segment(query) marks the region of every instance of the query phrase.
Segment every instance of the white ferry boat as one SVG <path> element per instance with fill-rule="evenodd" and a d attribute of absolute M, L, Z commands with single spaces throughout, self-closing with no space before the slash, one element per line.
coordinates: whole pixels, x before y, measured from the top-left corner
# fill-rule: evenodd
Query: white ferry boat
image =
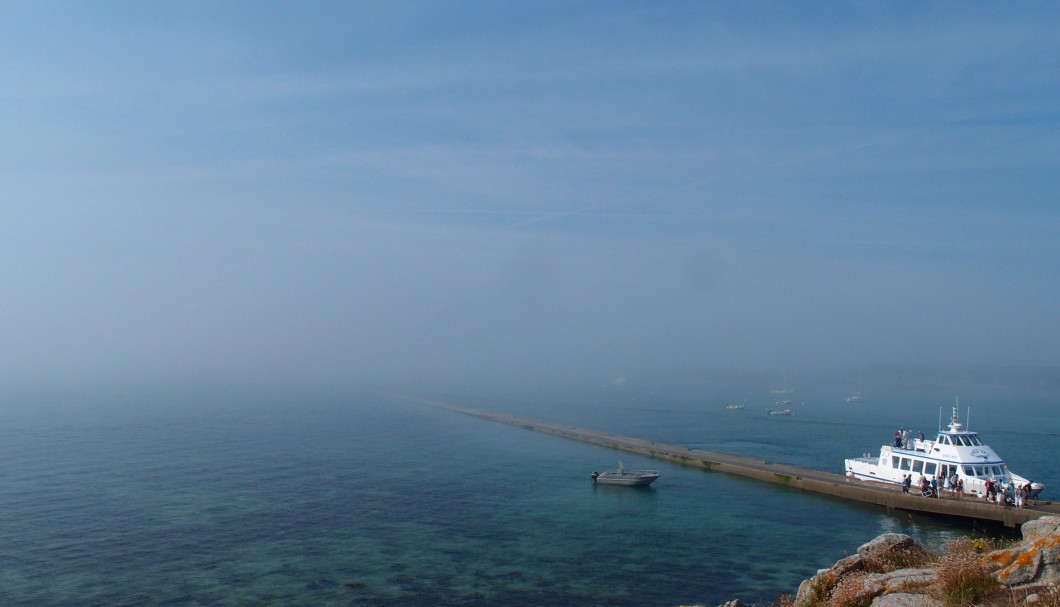
<path fill-rule="evenodd" d="M 644 486 L 649 485 L 657 479 L 660 475 L 658 471 L 652 470 L 626 471 L 621 461 L 617 469 L 613 470 L 609 470 L 601 473 L 594 471 L 590 476 L 595 484 L 604 484 L 630 486 Z"/>
<path fill-rule="evenodd" d="M 921 476 L 928 478 L 941 476 L 948 478 L 955 473 L 962 481 L 965 494 L 981 496 L 985 494 L 985 484 L 987 480 L 1001 481 L 1006 484 L 1011 481 L 1017 485 L 1031 484 L 1031 498 L 1036 498 L 1044 487 L 1041 483 L 1032 482 L 1010 471 L 999 455 L 982 441 L 978 433 L 962 429 L 962 424 L 958 420 L 958 407 L 954 405 L 951 420 L 947 430 L 940 430 L 934 439 L 896 437 L 894 444 L 882 446 L 879 458 L 867 457 L 845 459 L 846 475 L 854 478 L 896 484 L 901 484 L 904 475 L 911 475 L 915 484 Z"/>

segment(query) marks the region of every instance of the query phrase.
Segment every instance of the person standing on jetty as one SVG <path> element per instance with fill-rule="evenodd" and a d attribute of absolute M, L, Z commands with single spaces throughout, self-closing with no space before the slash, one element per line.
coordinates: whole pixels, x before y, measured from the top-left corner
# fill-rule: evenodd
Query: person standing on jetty
<path fill-rule="evenodd" d="M 902 489 L 902 493 L 908 494 L 911 484 L 911 477 L 909 474 L 905 474 L 902 481 L 901 485 Z"/>

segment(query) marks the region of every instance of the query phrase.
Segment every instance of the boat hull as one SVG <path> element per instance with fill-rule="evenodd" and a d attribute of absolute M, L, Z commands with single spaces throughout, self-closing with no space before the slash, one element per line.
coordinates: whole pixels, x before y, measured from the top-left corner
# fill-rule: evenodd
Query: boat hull
<path fill-rule="evenodd" d="M 606 485 L 629 486 L 645 486 L 649 485 L 657 479 L 659 475 L 632 475 L 629 474 L 621 476 L 607 476 L 601 475 L 595 480 L 596 484 Z"/>

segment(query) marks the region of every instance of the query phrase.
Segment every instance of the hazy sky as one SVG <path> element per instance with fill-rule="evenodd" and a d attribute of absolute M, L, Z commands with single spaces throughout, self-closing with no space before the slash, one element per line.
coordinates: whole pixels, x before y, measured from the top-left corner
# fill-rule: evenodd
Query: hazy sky
<path fill-rule="evenodd" d="M 523 384 L 565 382 L 592 384 L 675 369 L 773 372 L 879 363 L 1060 365 L 1060 3 L 450 2 L 14 2 L 0 2 L 0 381 L 211 379 Z"/>

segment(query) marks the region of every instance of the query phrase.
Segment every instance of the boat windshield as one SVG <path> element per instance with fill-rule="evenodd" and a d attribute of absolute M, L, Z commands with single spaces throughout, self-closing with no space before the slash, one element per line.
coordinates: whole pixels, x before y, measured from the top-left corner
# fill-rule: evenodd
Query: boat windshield
<path fill-rule="evenodd" d="M 949 436 L 940 434 L 938 442 L 948 445 L 961 446 L 983 446 L 983 443 L 977 434 L 969 434 L 965 435 L 955 435 Z"/>

